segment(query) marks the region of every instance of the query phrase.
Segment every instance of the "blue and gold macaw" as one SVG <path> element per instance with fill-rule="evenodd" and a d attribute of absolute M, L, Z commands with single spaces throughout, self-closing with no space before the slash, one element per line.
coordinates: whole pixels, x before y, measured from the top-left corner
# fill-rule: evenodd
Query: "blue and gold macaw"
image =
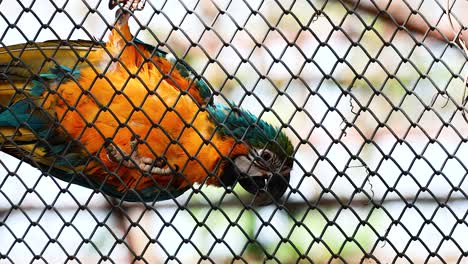
<path fill-rule="evenodd" d="M 182 61 L 173 59 L 167 54 L 134 38 L 131 34 L 128 24 L 130 13 L 121 8 L 115 26 L 106 43 L 87 41 L 50 41 L 9 46 L 0 49 L 0 142 L 1 150 L 25 161 L 54 177 L 86 187 L 100 190 L 106 194 L 128 201 L 158 201 L 179 196 L 195 183 L 229 187 L 239 182 L 248 192 L 259 195 L 259 200 L 278 200 L 287 189 L 292 165 L 293 146 L 284 132 L 259 119 L 247 111 L 230 106 L 213 104 L 210 89 L 206 82 Z"/>

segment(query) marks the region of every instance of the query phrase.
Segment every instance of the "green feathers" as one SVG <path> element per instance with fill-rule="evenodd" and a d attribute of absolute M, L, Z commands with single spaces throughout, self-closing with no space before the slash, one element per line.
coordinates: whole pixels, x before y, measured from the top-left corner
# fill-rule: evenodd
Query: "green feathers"
<path fill-rule="evenodd" d="M 268 148 L 283 158 L 292 156 L 294 151 L 293 145 L 285 133 L 276 128 L 247 111 L 233 107 L 217 104 L 215 105 L 209 105 L 207 108 L 215 122 L 219 124 L 218 132 L 222 134 L 246 141 L 247 143 L 256 148 Z"/>

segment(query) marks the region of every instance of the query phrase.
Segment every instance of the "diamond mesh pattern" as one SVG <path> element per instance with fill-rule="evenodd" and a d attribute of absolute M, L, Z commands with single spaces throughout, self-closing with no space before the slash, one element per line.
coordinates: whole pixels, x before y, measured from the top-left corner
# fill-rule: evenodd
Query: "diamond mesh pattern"
<path fill-rule="evenodd" d="M 178 199 L 155 203 L 129 203 L 110 198 L 97 191 L 86 189 L 55 179 L 21 161 L 0 153 L 0 263 L 173 263 L 255 263 L 260 262 L 289 263 L 464 263 L 468 261 L 467 193 L 468 189 L 468 150 L 467 93 L 464 79 L 467 74 L 467 2 L 463 1 L 285 0 L 153 0 L 131 20 L 130 28 L 136 37 L 157 46 L 188 62 L 214 88 L 216 102 L 229 100 L 276 125 L 285 127 L 295 146 L 295 162 L 284 204 L 256 207 L 244 202 L 245 194 L 238 187 L 234 191 L 196 185 Z M 2 46 L 53 39 L 81 39 L 105 41 L 114 18 L 105 1 L 31 0 L 5 0 L 0 2 L 0 42 Z"/>

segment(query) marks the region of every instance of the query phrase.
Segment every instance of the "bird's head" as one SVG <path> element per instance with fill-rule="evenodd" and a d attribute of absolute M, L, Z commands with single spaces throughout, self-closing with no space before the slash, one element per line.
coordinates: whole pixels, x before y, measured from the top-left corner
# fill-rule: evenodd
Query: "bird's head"
<path fill-rule="evenodd" d="M 290 172 L 293 165 L 293 155 L 294 149 L 292 143 L 285 133 L 278 128 L 276 128 L 264 121 L 259 119 L 248 111 L 221 105 L 215 105 L 208 108 L 211 115 L 218 125 L 217 132 L 227 137 L 232 137 L 243 142 L 247 147 L 244 153 L 237 153 L 229 156 L 226 160 L 219 178 L 222 183 L 226 186 L 232 186 L 237 182 L 247 191 L 252 194 L 256 195 L 255 200 L 259 203 L 264 204 L 279 200 L 286 191 L 289 185 L 290 176 Z"/>

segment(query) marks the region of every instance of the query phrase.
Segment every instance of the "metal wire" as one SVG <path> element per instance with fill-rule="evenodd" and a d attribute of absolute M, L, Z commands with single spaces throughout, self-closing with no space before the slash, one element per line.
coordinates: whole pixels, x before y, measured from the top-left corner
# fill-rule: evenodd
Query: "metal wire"
<path fill-rule="evenodd" d="M 291 181 L 283 203 L 260 207 L 252 205 L 248 196 L 237 188 L 214 188 L 203 185 L 190 186 L 183 196 L 163 202 L 125 202 L 105 195 L 98 189 L 90 190 L 50 177 L 47 171 L 39 171 L 25 163 L 31 156 L 18 160 L 6 155 L 0 157 L 0 263 L 95 263 L 201 263 L 261 263 L 463 263 L 468 260 L 467 219 L 468 132 L 466 91 L 467 39 L 466 1 L 382 1 L 328 0 L 324 1 L 280 0 L 235 1 L 229 0 L 154 0 L 147 3 L 144 10 L 133 15 L 130 29 L 134 35 L 190 64 L 196 73 L 192 83 L 201 78 L 210 84 L 215 102 L 231 102 L 286 130 L 296 147 Z M 115 19 L 106 1 L 5 0 L 0 2 L 0 43 L 2 47 L 25 42 L 34 43 L 50 39 L 105 41 Z M 5 82 L 14 83 L 6 73 L 0 73 Z M 137 139 L 139 144 L 147 144 L 145 137 Z M 182 137 L 173 138 L 166 134 L 176 144 Z M 128 128 L 129 119 L 119 125 Z M 87 178 L 77 171 L 75 178 Z M 171 79 L 171 72 L 165 72 L 166 79 Z M 202 164 L 197 154 L 192 159 Z M 129 75 L 139 76 L 127 68 Z M 141 110 L 137 104 L 133 112 Z"/>

